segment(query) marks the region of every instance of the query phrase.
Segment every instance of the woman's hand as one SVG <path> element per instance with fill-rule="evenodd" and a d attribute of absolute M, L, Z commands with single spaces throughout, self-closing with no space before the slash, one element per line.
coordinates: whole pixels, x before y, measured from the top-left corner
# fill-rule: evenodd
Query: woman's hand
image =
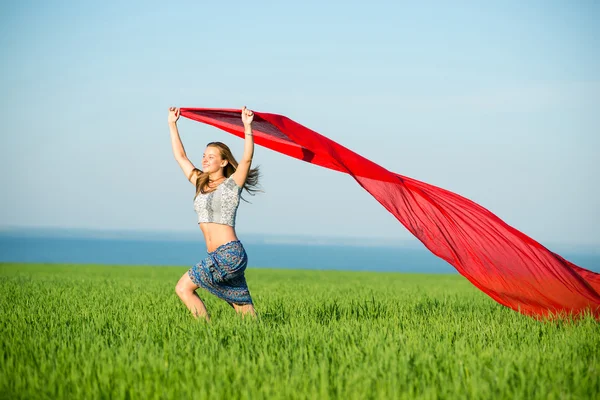
<path fill-rule="evenodd" d="M 172 122 L 173 124 L 176 123 L 179 118 L 180 114 L 180 112 L 179 108 L 174 107 L 170 107 L 169 110 L 168 121 L 171 125 Z"/>
<path fill-rule="evenodd" d="M 250 110 L 248 109 L 244 106 L 242 109 L 242 121 L 244 125 L 245 126 L 249 126 L 252 124 L 253 120 L 254 113 Z"/>

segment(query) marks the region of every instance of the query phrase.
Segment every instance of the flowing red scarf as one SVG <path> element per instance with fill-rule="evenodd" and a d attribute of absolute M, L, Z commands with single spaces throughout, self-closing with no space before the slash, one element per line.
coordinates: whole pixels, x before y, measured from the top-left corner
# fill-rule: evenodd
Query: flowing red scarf
<path fill-rule="evenodd" d="M 579 316 L 589 313 L 600 320 L 600 274 L 576 266 L 501 220 L 485 208 L 452 192 L 391 172 L 325 137 L 281 115 L 259 112 L 254 112 L 253 130 L 255 143 L 295 158 L 350 175 L 397 219 L 434 254 L 452 265 L 473 284 L 497 302 L 524 314 L 536 317 Z M 181 115 L 196 121 L 211 125 L 240 137 L 245 137 L 240 115 L 242 110 L 226 109 L 182 108 Z"/>

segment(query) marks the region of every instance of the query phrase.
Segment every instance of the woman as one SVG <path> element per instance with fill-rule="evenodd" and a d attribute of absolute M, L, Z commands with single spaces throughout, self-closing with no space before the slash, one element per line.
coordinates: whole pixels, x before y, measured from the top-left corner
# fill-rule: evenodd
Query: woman
<path fill-rule="evenodd" d="M 207 246 L 208 257 L 193 267 L 181 277 L 176 286 L 176 293 L 196 318 L 202 317 L 209 321 L 209 316 L 204 304 L 197 294 L 196 289 L 203 287 L 213 294 L 227 301 L 239 314 L 256 316 L 244 274 L 247 263 L 247 255 L 235 232 L 235 219 L 242 189 L 246 189 L 251 194 L 257 190 L 258 178 L 258 169 L 250 169 L 254 150 L 254 145 L 252 129 L 253 112 L 244 107 L 241 114 L 245 135 L 244 153 L 238 164 L 227 145 L 219 142 L 212 142 L 207 145 L 202 161 L 202 171 L 196 168 L 187 157 L 176 124 L 181 111 L 171 106 L 168 118 L 171 140 L 174 156 L 187 178 L 196 188 L 196 195 L 194 199 L 194 208 L 198 215 L 198 222 Z"/>

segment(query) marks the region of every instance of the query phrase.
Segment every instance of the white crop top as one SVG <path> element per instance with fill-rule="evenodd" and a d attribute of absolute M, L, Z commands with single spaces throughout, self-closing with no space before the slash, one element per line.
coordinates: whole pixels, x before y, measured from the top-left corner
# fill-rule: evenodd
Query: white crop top
<path fill-rule="evenodd" d="M 199 193 L 194 200 L 194 208 L 198 216 L 198 223 L 204 223 L 209 222 L 228 225 L 235 228 L 235 223 L 236 215 L 239 204 L 242 187 L 237 186 L 231 175 L 215 188 L 215 190 L 209 193 Z"/>

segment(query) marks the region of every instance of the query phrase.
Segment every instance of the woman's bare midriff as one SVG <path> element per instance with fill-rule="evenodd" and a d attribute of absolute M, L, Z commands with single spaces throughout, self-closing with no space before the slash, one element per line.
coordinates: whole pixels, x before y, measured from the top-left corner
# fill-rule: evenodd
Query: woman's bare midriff
<path fill-rule="evenodd" d="M 238 240 L 234 228 L 228 225 L 213 223 L 200 223 L 199 225 L 202 232 L 204 236 L 208 252 L 212 252 L 220 246 L 229 242 Z"/>

